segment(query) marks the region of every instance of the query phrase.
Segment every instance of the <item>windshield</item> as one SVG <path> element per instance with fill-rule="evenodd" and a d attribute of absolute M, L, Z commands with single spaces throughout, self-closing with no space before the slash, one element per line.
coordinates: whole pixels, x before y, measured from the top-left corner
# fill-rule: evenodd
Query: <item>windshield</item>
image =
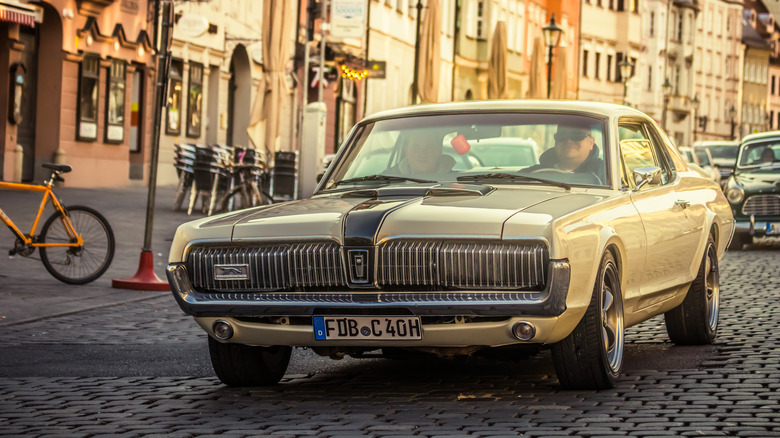
<path fill-rule="evenodd" d="M 568 114 L 481 113 L 475 114 L 455 114 L 419 116 L 381 120 L 359 126 L 327 180 L 324 189 L 399 184 L 439 183 L 458 182 L 501 184 L 544 184 L 548 182 L 564 183 L 563 188 L 570 185 L 603 186 L 607 183 L 604 152 L 605 136 L 605 119 Z"/>
<path fill-rule="evenodd" d="M 780 139 L 762 142 L 745 144 L 741 148 L 738 165 L 739 168 L 771 168 L 780 163 Z"/>
<path fill-rule="evenodd" d="M 727 159 L 736 160 L 739 152 L 739 147 L 736 145 L 713 145 L 711 146 L 707 146 L 710 152 L 713 159 Z"/>
<path fill-rule="evenodd" d="M 696 154 L 697 160 L 701 166 L 706 166 L 711 165 L 709 158 L 709 157 L 706 152 L 707 151 L 700 150 L 695 152 Z"/>

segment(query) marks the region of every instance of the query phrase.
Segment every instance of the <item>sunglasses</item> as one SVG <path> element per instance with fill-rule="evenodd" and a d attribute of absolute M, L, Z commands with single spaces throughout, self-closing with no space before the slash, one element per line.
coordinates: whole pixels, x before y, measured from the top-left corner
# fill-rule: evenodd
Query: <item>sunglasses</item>
<path fill-rule="evenodd" d="M 560 133 L 554 133 L 554 139 L 556 142 L 573 141 L 577 142 L 581 141 L 590 136 L 590 134 L 586 132 L 582 131 L 574 131 L 576 132 Z"/>

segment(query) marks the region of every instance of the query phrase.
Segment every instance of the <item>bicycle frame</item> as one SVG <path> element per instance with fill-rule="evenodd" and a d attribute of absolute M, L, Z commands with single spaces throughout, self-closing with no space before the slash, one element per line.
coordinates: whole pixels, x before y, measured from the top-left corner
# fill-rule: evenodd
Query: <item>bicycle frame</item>
<path fill-rule="evenodd" d="M 25 235 L 15 224 L 7 214 L 0 207 L 0 220 L 26 245 L 34 247 L 79 247 L 84 245 L 82 237 L 75 229 L 69 219 L 64 208 L 51 189 L 50 184 L 44 185 L 38 185 L 4 182 L 0 181 L 0 189 L 20 190 L 24 191 L 43 192 L 43 197 L 37 213 L 33 222 L 29 235 Z M 65 229 L 72 242 L 68 243 L 41 243 L 35 242 L 35 232 L 46 205 L 50 197 L 54 209 L 62 214 Z"/>

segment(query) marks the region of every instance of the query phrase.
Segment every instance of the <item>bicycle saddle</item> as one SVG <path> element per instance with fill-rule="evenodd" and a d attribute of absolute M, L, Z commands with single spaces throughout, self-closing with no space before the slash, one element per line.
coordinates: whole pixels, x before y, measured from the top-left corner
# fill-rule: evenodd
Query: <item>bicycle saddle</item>
<path fill-rule="evenodd" d="M 67 165 L 59 165 L 51 163 L 43 163 L 42 167 L 53 170 L 54 171 L 64 173 L 70 172 L 72 170 L 71 166 Z"/>

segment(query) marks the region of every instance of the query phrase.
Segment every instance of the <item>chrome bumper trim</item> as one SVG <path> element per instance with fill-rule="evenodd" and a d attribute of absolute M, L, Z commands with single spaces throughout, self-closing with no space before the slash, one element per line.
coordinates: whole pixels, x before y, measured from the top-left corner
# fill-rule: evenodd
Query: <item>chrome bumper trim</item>
<path fill-rule="evenodd" d="M 358 309 L 405 308 L 417 315 L 453 315 L 515 316 L 522 315 L 559 316 L 565 311 L 570 279 L 570 264 L 564 260 L 550 260 L 547 285 L 543 291 L 496 291 L 386 292 L 197 292 L 191 284 L 185 264 L 169 264 L 166 273 L 175 299 L 186 314 L 194 316 L 251 317 L 271 315 L 312 316 L 317 308 L 344 309 Z"/>

